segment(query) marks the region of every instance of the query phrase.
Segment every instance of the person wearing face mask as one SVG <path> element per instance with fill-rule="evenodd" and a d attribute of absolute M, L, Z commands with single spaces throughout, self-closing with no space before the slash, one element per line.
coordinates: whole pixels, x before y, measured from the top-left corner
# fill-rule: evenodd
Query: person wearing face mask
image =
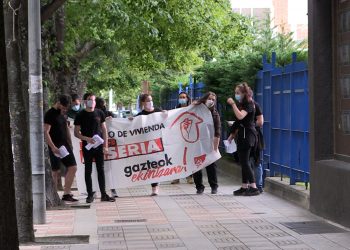
<path fill-rule="evenodd" d="M 62 95 L 58 100 L 51 109 L 46 112 L 44 118 L 44 131 L 45 139 L 49 147 L 49 153 L 52 170 L 52 175 L 54 183 L 57 189 L 58 181 L 61 177 L 60 168 L 61 161 L 67 169 L 65 176 L 64 194 L 62 198 L 63 201 L 74 202 L 79 201 L 74 198 L 70 191 L 75 175 L 77 169 L 76 165 L 76 161 L 72 149 L 72 143 L 68 126 L 66 119 L 63 114 L 67 109 L 69 105 L 69 97 Z M 69 154 L 62 158 L 60 157 L 61 153 L 59 149 L 63 146 L 65 147 Z"/>
<path fill-rule="evenodd" d="M 215 105 L 217 98 L 216 94 L 212 92 L 209 92 L 205 94 L 195 103 L 196 105 L 205 104 L 210 111 L 212 115 L 214 126 L 214 134 L 213 147 L 215 151 L 218 151 L 219 141 L 220 143 L 221 127 L 221 123 L 219 114 L 216 109 Z M 216 167 L 217 167 L 215 162 L 206 167 L 207 177 L 208 175 L 208 181 L 211 187 L 211 194 L 217 194 L 218 190 L 218 185 Z M 197 190 L 197 194 L 202 194 L 205 188 L 203 182 L 202 171 L 200 170 L 193 174 L 194 181 Z"/>
<path fill-rule="evenodd" d="M 181 108 L 186 107 L 190 105 L 190 98 L 186 92 L 180 92 L 178 96 L 178 106 L 177 104 L 176 108 Z M 191 175 L 187 177 L 186 176 L 186 180 L 188 184 L 193 184 L 193 176 Z M 180 180 L 178 179 L 176 179 L 172 181 L 171 184 L 179 184 L 180 182 Z"/>
<path fill-rule="evenodd" d="M 113 118 L 113 114 L 112 112 L 107 110 L 106 105 L 106 101 L 101 97 L 97 97 L 96 100 L 96 109 L 98 109 L 102 111 L 105 114 L 106 120 Z M 118 196 L 116 190 L 117 189 L 113 189 L 115 188 L 111 189 L 111 193 L 113 197 L 117 198 Z"/>
<path fill-rule="evenodd" d="M 70 118 L 74 120 L 76 116 L 83 108 L 81 104 L 80 97 L 76 94 L 72 94 L 71 99 L 72 97 L 72 104 L 70 109 L 68 110 L 67 115 Z"/>
<path fill-rule="evenodd" d="M 161 109 L 154 107 L 153 102 L 152 96 L 149 94 L 141 94 L 139 98 L 139 102 L 142 108 L 142 111 L 137 114 L 136 116 L 143 115 L 148 115 L 157 112 L 163 112 Z M 151 183 L 152 191 L 151 195 L 154 196 L 158 195 L 159 191 L 159 183 Z M 132 117 L 129 117 L 129 120 L 132 120 Z"/>
<path fill-rule="evenodd" d="M 253 92 L 247 83 L 238 84 L 235 89 L 235 98 L 238 103 L 237 105 L 232 98 L 228 98 L 227 102 L 232 108 L 237 120 L 231 128 L 230 136 L 228 139 L 229 141 L 236 137 L 237 145 L 237 151 L 242 171 L 242 183 L 241 188 L 233 192 L 234 196 L 239 196 L 243 195 L 248 196 L 254 196 L 260 194 L 259 190 L 256 185 L 254 173 L 254 164 L 251 158 L 257 146 L 257 132 L 255 128 L 255 113 L 256 111 L 253 99 L 252 100 Z"/>
<path fill-rule="evenodd" d="M 92 172 L 92 163 L 95 159 L 99 186 L 101 194 L 101 201 L 114 202 L 116 198 L 109 197 L 105 190 L 104 158 L 104 154 L 108 154 L 108 139 L 104 113 L 100 109 L 95 109 L 96 103 L 94 94 L 89 93 L 83 96 L 86 97 L 86 108 L 79 113 L 77 115 L 74 122 L 75 127 L 74 130 L 74 135 L 78 138 L 82 140 L 83 145 L 82 149 L 83 153 L 85 168 L 85 180 L 88 196 L 86 200 L 87 203 L 92 203 L 94 200 L 94 194 L 92 184 L 92 180 L 91 176 Z M 96 135 L 100 136 L 104 140 L 103 144 L 95 148 L 91 148 L 89 151 L 85 146 L 89 143 L 94 145 L 95 141 L 92 137 Z"/>

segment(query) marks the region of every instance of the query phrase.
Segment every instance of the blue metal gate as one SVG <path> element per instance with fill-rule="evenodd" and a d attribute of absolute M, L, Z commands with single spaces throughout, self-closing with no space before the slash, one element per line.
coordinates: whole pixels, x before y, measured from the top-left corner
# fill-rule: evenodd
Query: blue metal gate
<path fill-rule="evenodd" d="M 262 107 L 265 120 L 263 130 L 265 142 L 265 149 L 263 155 L 263 159 L 264 169 L 269 170 L 271 176 L 290 176 L 290 184 L 294 184 L 297 182 L 309 183 L 309 105 L 308 74 L 306 62 L 296 62 L 296 52 L 292 56 L 292 63 L 284 67 L 275 67 L 276 56 L 273 52 L 271 63 L 267 62 L 266 55 L 263 59 L 263 69 L 257 73 L 256 90 L 256 100 Z"/>

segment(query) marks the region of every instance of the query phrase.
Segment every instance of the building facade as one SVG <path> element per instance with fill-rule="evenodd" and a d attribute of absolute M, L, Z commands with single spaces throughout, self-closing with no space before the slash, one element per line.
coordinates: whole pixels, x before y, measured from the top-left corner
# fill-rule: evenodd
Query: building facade
<path fill-rule="evenodd" d="M 310 186 L 310 207 L 311 211 L 321 216 L 349 227 L 350 223 L 350 119 L 350 0 L 309 0 L 309 70 L 310 92 L 310 134 L 311 138 L 310 155 Z"/>
<path fill-rule="evenodd" d="M 231 5 L 234 12 L 239 13 L 246 16 L 256 18 L 260 20 L 264 20 L 268 15 L 270 15 L 272 26 L 276 26 L 279 32 L 294 32 L 294 40 L 302 40 L 307 38 L 308 32 L 307 4 L 307 0 L 243 0 L 245 1 L 237 0 L 231 0 Z"/>

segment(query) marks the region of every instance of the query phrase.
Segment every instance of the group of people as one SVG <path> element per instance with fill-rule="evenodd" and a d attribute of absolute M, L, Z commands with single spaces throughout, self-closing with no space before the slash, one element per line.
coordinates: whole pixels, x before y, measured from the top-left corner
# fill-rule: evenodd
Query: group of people
<path fill-rule="evenodd" d="M 57 188 L 57 180 L 61 177 L 60 162 L 66 167 L 64 192 L 62 197 L 63 201 L 73 202 L 77 201 L 71 193 L 71 187 L 77 170 L 77 166 L 74 155 L 67 117 L 74 119 L 74 136 L 81 140 L 85 167 L 85 181 L 87 193 L 86 203 L 94 202 L 95 194 L 92 184 L 92 165 L 94 160 L 96 165 L 99 187 L 101 194 L 101 201 L 114 202 L 117 195 L 115 189 L 111 190 L 112 196 L 106 194 L 104 168 L 104 155 L 108 153 L 108 137 L 105 120 L 112 116 L 111 112 L 107 111 L 105 101 L 91 93 L 86 93 L 83 98 L 83 106 L 78 95 L 73 95 L 71 99 L 72 105 L 68 96 L 61 96 L 53 106 L 45 113 L 44 122 L 44 131 L 49 150 L 53 179 Z M 263 147 L 261 129 L 263 122 L 263 117 L 260 107 L 253 99 L 253 92 L 245 82 L 236 86 L 235 91 L 235 102 L 232 98 L 228 98 L 227 103 L 232 106 L 236 119 L 230 130 L 229 141 L 235 140 L 237 144 L 237 151 L 242 171 L 242 187 L 232 193 L 235 195 L 259 195 L 262 191 L 262 167 L 260 163 L 260 152 Z M 218 152 L 221 133 L 221 123 L 219 114 L 216 107 L 217 97 L 215 93 L 211 92 L 206 93 L 199 99 L 191 103 L 191 99 L 186 92 L 180 92 L 177 108 L 203 104 L 208 108 L 212 116 L 214 127 L 213 149 Z M 151 94 L 142 94 L 139 99 L 143 110 L 136 115 L 147 115 L 157 112 L 166 112 L 154 106 Z M 209 184 L 211 188 L 211 194 L 218 194 L 218 183 L 216 170 L 217 166 L 215 162 L 206 167 Z M 187 178 L 188 183 L 195 183 L 197 194 L 202 194 L 204 190 L 202 170 L 193 174 L 193 181 L 191 176 Z M 87 144 L 94 144 L 96 135 L 103 139 L 103 144 L 95 148 L 88 149 Z M 159 183 L 152 183 L 152 195 L 159 195 Z M 65 147 L 68 153 L 65 157 L 61 157 L 61 147 Z M 173 180 L 173 184 L 179 183 L 179 180 Z"/>
<path fill-rule="evenodd" d="M 86 202 L 90 203 L 94 201 L 95 195 L 92 184 L 92 165 L 94 160 L 96 165 L 99 187 L 101 194 L 101 201 L 114 202 L 116 197 L 110 197 L 106 192 L 105 185 L 104 162 L 104 155 L 108 153 L 108 141 L 107 139 L 106 116 L 103 109 L 96 109 L 96 96 L 92 93 L 86 93 L 83 98 L 84 104 L 82 108 L 78 96 L 73 96 L 73 105 L 69 111 L 70 102 L 69 97 L 64 95 L 60 97 L 50 110 L 47 111 L 44 117 L 44 128 L 45 138 L 49 147 L 49 152 L 53 179 L 56 186 L 59 178 L 61 178 L 60 167 L 60 161 L 66 167 L 64 193 L 62 197 L 62 201 L 74 202 L 78 201 L 71 193 L 71 186 L 77 169 L 77 165 L 75 159 L 72 149 L 73 149 L 72 142 L 70 135 L 69 124 L 65 115 L 66 113 L 70 118 L 74 118 L 74 136 L 78 138 L 82 141 L 82 146 L 85 168 L 85 181 L 87 192 Z M 95 144 L 96 140 L 96 135 L 103 139 L 103 143 L 97 147 L 86 148 L 87 144 Z M 63 156 L 61 150 L 63 146 L 69 154 Z"/>

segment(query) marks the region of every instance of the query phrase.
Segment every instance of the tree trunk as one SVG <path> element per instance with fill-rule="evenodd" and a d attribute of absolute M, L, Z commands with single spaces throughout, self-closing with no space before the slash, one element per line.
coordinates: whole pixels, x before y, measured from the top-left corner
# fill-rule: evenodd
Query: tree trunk
<path fill-rule="evenodd" d="M 62 67 L 56 71 L 54 72 L 56 84 L 53 87 L 53 91 L 56 91 L 53 93 L 70 95 L 73 94 L 77 94 L 81 97 L 83 96 L 86 85 L 84 82 L 79 79 L 79 66 L 80 62 L 78 60 L 72 59 L 71 58 L 69 65 L 69 67 Z"/>
<path fill-rule="evenodd" d="M 3 197 L 0 203 L 0 249 L 5 250 L 15 250 L 19 249 L 18 237 L 18 233 L 16 225 L 17 224 L 14 180 L 13 161 L 11 141 L 10 119 L 9 108 L 8 88 L 7 75 L 5 33 L 4 29 L 3 2 L 1 2 L 0 7 L 0 113 L 1 117 L 0 122 L 0 133 L 2 137 L 2 142 L 1 140 L 2 147 L 0 151 L 0 190 L 2 190 Z"/>
<path fill-rule="evenodd" d="M 91 50 L 91 44 L 86 44 L 90 46 L 82 46 L 82 48 L 77 49 L 78 51 L 77 55 L 70 58 L 60 56 L 60 60 L 61 62 L 58 68 L 53 69 L 53 75 L 55 79 L 51 87 L 51 93 L 58 96 L 64 94 L 66 95 L 77 94 L 82 97 L 86 84 L 78 79 L 79 71 L 80 59 L 81 53 L 83 57 L 87 50 Z M 54 29 L 56 43 L 54 51 L 59 55 L 64 49 L 65 43 L 64 45 L 65 31 L 66 28 L 65 23 L 65 10 L 63 6 L 57 10 L 54 21 L 55 23 L 55 31 Z"/>
<path fill-rule="evenodd" d="M 9 92 L 11 123 L 11 136 L 12 140 L 15 180 L 16 204 L 19 240 L 21 242 L 34 242 L 33 217 L 32 182 L 31 175 L 31 168 L 29 154 L 28 125 L 26 117 L 27 113 L 24 108 L 25 104 L 22 90 L 23 88 L 21 78 L 21 63 L 18 30 L 17 28 L 13 29 L 13 27 L 18 27 L 18 15 L 15 16 L 15 23 L 13 23 L 13 12 L 8 5 L 5 8 L 5 22 L 7 59 Z M 20 5 L 20 0 L 10 2 L 13 9 L 17 9 Z M 13 30 L 16 30 L 15 34 L 13 34 Z"/>

